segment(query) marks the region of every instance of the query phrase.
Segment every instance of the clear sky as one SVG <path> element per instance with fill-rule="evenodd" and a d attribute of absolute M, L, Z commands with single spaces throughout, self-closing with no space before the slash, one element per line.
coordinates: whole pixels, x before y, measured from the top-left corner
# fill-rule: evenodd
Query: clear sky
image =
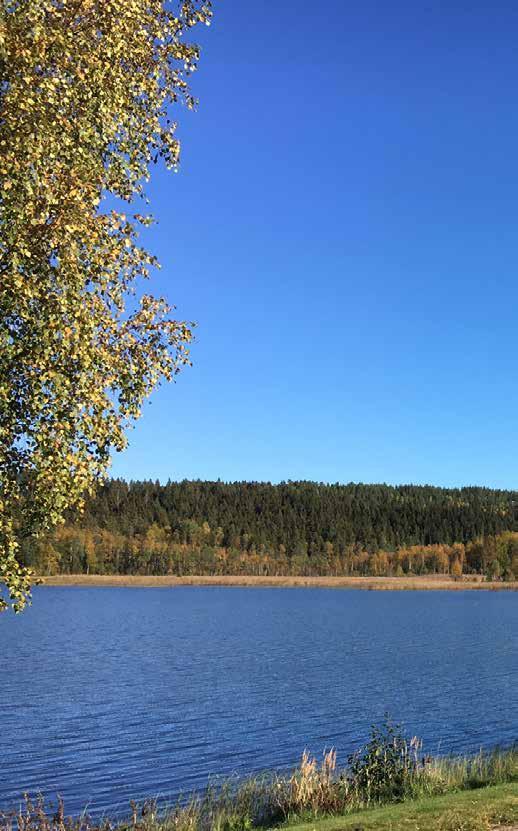
<path fill-rule="evenodd" d="M 204 52 L 192 85 L 201 102 L 196 114 L 177 108 L 183 160 L 178 175 L 157 170 L 149 193 L 159 225 L 146 233 L 145 241 L 164 265 L 152 288 L 178 305 L 178 316 L 199 322 L 192 367 L 156 393 L 130 437 L 130 449 L 115 459 L 112 474 L 129 478 L 173 478 L 348 481 L 518 487 L 518 4 L 499 0 L 417 3 L 413 0 L 309 3 L 292 0 L 215 0 L 213 25 L 197 33 Z"/>

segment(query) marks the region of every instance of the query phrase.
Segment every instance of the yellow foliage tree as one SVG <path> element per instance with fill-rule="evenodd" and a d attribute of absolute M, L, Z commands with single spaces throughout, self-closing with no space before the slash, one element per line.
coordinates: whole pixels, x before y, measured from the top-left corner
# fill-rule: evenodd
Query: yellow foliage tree
<path fill-rule="evenodd" d="M 452 576 L 457 577 L 463 576 L 462 575 L 463 571 L 461 561 L 456 557 L 453 562 L 451 568 L 451 572 Z"/>
<path fill-rule="evenodd" d="M 7 593 L 0 597 L 0 608 L 22 609 L 29 595 L 32 576 L 19 560 L 19 538 L 40 532 L 60 522 L 67 507 L 80 507 L 84 495 L 107 470 L 111 450 L 124 448 L 127 423 L 139 416 L 142 403 L 161 378 L 171 379 L 187 362 L 192 325 L 175 320 L 166 301 L 145 294 L 127 306 L 140 278 L 147 277 L 157 261 L 137 243 L 138 229 L 152 219 L 133 210 L 136 199 L 144 198 L 143 184 L 149 177 L 150 165 L 160 157 L 170 169 L 177 165 L 180 151 L 170 106 L 181 101 L 194 108 L 186 77 L 196 68 L 200 50 L 184 37 L 196 23 L 210 23 L 210 3 L 183 0 L 178 9 L 161 0 L 0 0 L 0 580 Z M 129 213 L 105 208 L 107 196 L 115 206 L 127 201 Z"/>

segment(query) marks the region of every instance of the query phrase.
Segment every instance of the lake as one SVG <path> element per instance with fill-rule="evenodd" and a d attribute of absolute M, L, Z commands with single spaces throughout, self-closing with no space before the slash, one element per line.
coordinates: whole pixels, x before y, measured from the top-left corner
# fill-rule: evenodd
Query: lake
<path fill-rule="evenodd" d="M 209 775 L 241 773 L 296 764 L 304 747 L 320 756 L 325 747 L 337 747 L 339 763 L 368 736 L 370 724 L 382 720 L 385 711 L 424 741 L 424 750 L 431 753 L 466 752 L 518 740 L 518 596 L 512 592 L 373 592 L 325 589 L 184 587 L 158 589 L 41 587 L 34 592 L 34 606 L 21 616 L 0 615 L 2 773 L 0 777 L 0 808 L 14 807 L 23 791 L 63 794 L 67 813 L 78 813 L 87 803 L 92 812 L 127 812 L 128 800 L 156 796 L 166 799 L 204 785 Z"/>

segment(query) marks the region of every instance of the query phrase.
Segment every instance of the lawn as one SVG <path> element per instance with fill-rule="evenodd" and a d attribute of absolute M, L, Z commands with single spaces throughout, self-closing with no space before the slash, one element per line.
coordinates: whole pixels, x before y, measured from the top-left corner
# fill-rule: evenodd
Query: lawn
<path fill-rule="evenodd" d="M 498 826 L 511 827 L 515 824 L 518 829 L 518 782 L 482 788 L 475 790 L 463 791 L 365 810 L 347 815 L 328 818 L 303 823 L 289 824 L 289 831 L 373 831 L 402 831 L 408 829 L 412 831 L 487 831 Z"/>

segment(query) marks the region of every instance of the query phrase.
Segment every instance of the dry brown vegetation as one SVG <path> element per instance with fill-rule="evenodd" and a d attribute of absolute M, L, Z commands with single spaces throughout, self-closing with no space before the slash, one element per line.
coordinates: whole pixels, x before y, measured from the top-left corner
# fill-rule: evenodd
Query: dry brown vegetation
<path fill-rule="evenodd" d="M 436 575 L 393 577 L 346 577 L 324 576 L 320 577 L 274 576 L 249 576 L 245 575 L 233 576 L 224 575 L 212 576 L 181 576 L 169 575 L 163 576 L 129 575 L 61 574 L 42 578 L 42 584 L 50 586 L 76 586 L 163 587 L 188 586 L 239 586 L 262 587 L 305 587 L 344 588 L 368 590 L 497 590 L 518 590 L 518 581 L 488 581 L 478 575 L 456 578 L 445 575 Z"/>

